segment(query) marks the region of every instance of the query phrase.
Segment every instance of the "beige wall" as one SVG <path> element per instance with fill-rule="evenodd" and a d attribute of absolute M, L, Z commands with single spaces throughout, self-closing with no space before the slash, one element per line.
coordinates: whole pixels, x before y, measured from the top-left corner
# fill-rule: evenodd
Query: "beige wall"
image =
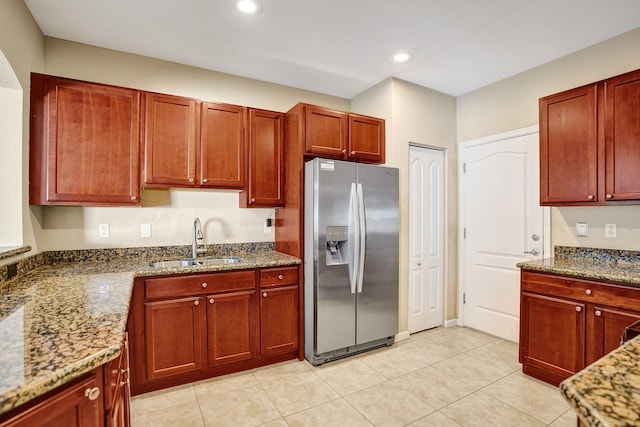
<path fill-rule="evenodd" d="M 457 101 L 457 129 L 459 142 L 538 124 L 538 98 L 640 68 L 640 28 L 617 37 L 470 93 L 459 97 Z M 609 206 L 603 207 L 552 208 L 551 245 L 563 245 L 640 250 L 640 206 Z M 589 237 L 576 237 L 575 222 L 589 222 Z M 604 238 L 604 225 L 608 223 L 617 223 L 618 238 Z"/>
<path fill-rule="evenodd" d="M 38 226 L 32 224 L 31 212 L 28 206 L 28 140 L 30 71 L 35 70 L 42 70 L 44 66 L 44 37 L 24 4 L 23 0 L 4 0 L 0 7 L 0 89 L 0 116 L 0 148 L 2 152 L 0 159 L 0 195 L 2 199 L 0 207 L 0 245 L 30 245 L 37 251 L 36 235 Z"/>
<path fill-rule="evenodd" d="M 445 320 L 456 318 L 457 269 L 456 234 L 457 227 L 456 172 L 456 109 L 455 98 L 399 79 L 391 78 L 352 99 L 352 109 L 361 113 L 385 118 L 387 122 L 387 165 L 400 168 L 400 247 L 399 332 L 408 331 L 409 220 L 409 143 L 445 149 L 446 172 L 446 229 L 445 238 L 446 250 L 445 261 L 446 265 L 445 280 Z"/>
<path fill-rule="evenodd" d="M 217 190 L 174 190 L 143 191 L 142 208 L 122 208 L 45 207 L 42 215 L 41 250 L 108 247 L 117 246 L 141 246 L 189 244 L 192 239 L 192 224 L 195 217 L 201 218 L 208 243 L 230 243 L 254 241 L 274 241 L 273 233 L 264 234 L 263 226 L 264 220 L 275 215 L 273 209 L 242 209 L 238 207 L 238 192 Z M 47 38 L 45 72 L 48 74 L 197 98 L 208 101 L 230 103 L 280 111 L 286 111 L 298 102 L 307 102 L 345 110 L 350 108 L 349 100 L 173 63 L 51 38 Z M 110 224 L 110 238 L 98 238 L 98 225 L 102 223 Z M 143 222 L 151 224 L 152 234 L 150 238 L 140 238 L 140 226 Z"/>

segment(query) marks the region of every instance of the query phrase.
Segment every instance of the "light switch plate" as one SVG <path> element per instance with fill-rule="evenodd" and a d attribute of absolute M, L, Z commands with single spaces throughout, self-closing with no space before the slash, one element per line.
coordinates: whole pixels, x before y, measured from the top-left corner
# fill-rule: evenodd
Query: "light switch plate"
<path fill-rule="evenodd" d="M 615 224 L 605 224 L 605 237 L 610 238 L 616 238 L 617 236 L 617 225 Z"/>
<path fill-rule="evenodd" d="M 149 224 L 141 224 L 141 229 L 140 233 L 141 237 L 151 237 L 151 225 Z"/>
<path fill-rule="evenodd" d="M 579 237 L 588 237 L 588 223 L 586 222 L 577 222 L 576 225 L 576 235 Z"/>

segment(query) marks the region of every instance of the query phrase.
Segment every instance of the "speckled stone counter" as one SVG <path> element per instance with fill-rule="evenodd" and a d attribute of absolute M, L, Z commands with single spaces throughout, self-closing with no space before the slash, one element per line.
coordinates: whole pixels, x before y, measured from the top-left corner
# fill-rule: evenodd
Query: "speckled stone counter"
<path fill-rule="evenodd" d="M 640 337 L 637 337 L 561 383 L 560 389 L 564 397 L 574 408 L 583 422 L 590 427 L 640 426 Z"/>
<path fill-rule="evenodd" d="M 242 262 L 224 265 L 168 268 L 151 268 L 149 262 L 180 257 L 185 254 L 142 250 L 136 257 L 123 250 L 99 250 L 95 251 L 70 251 L 52 254 L 40 254 L 18 265 L 19 274 L 10 280 L 0 283 L 0 415 L 117 357 L 125 331 L 134 278 L 152 276 L 195 273 L 299 264 L 299 259 L 270 250 L 237 251 L 232 254 L 241 257 Z"/>
<path fill-rule="evenodd" d="M 535 261 L 518 263 L 517 267 L 526 270 L 543 272 L 586 279 L 610 281 L 640 287 L 640 252 L 630 251 L 555 246 L 555 257 Z"/>

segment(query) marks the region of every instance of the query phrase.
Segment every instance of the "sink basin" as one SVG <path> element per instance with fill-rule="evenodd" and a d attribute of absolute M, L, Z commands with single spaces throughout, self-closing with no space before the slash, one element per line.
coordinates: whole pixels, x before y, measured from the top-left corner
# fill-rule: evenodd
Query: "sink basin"
<path fill-rule="evenodd" d="M 195 266 L 199 265 L 197 261 L 192 259 L 182 259 L 180 260 L 160 261 L 151 263 L 150 266 L 156 268 L 167 268 L 182 267 Z"/>
<path fill-rule="evenodd" d="M 191 258 L 177 260 L 161 261 L 150 263 L 150 267 L 157 268 L 166 268 L 185 267 L 208 266 L 232 264 L 242 262 L 242 258 L 231 256 L 224 256 L 226 257 L 204 258 L 196 260 Z"/>
<path fill-rule="evenodd" d="M 242 262 L 242 258 L 231 256 L 224 256 L 226 257 L 210 258 L 206 258 L 198 260 L 199 265 L 207 266 L 216 265 L 221 265 L 238 263 Z"/>

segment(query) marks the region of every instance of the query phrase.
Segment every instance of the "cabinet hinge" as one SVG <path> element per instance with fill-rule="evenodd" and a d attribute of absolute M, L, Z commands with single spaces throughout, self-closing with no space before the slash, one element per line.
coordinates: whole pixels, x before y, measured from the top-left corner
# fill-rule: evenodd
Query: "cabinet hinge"
<path fill-rule="evenodd" d="M 463 304 L 466 304 L 466 293 L 463 293 Z"/>
<path fill-rule="evenodd" d="M 464 228 L 463 229 L 463 238 L 465 238 L 465 240 L 467 235 L 467 231 L 466 227 Z"/>
<path fill-rule="evenodd" d="M 463 163 L 463 173 L 466 173 L 466 163 Z"/>

